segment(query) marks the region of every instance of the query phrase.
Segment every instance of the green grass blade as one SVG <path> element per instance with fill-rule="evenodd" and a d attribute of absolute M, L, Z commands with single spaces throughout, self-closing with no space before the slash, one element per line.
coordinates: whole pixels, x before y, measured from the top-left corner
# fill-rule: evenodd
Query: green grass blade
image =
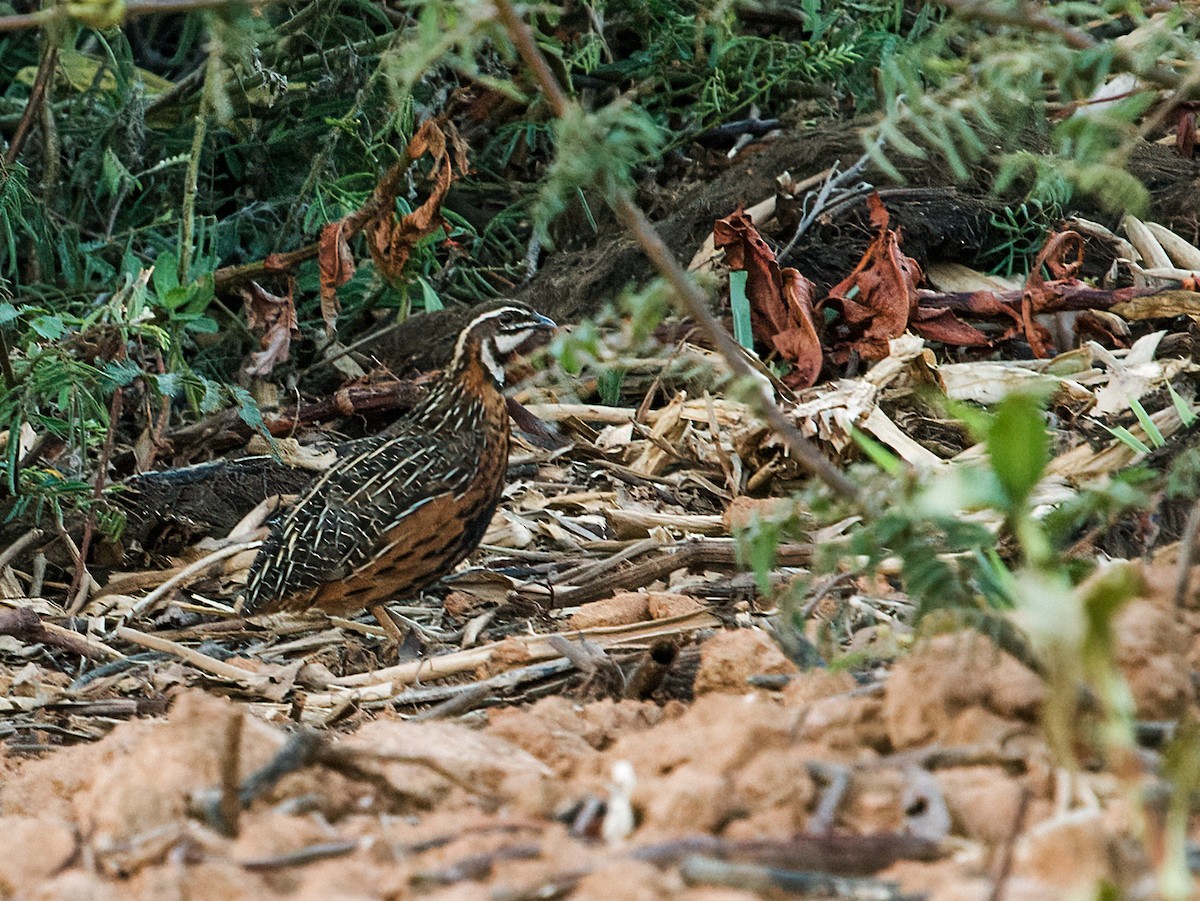
<path fill-rule="evenodd" d="M 1117 439 L 1130 448 L 1139 453 L 1147 454 L 1151 453 L 1151 448 L 1144 443 L 1123 426 L 1113 427 L 1104 427 Z"/>
<path fill-rule="evenodd" d="M 1146 433 L 1149 443 L 1155 448 L 1163 447 L 1166 443 L 1165 438 L 1144 407 L 1138 399 L 1130 397 L 1130 405 L 1136 417 Z"/>
<path fill-rule="evenodd" d="M 1186 428 L 1190 428 L 1199 418 L 1184 398 L 1177 393 L 1172 384 L 1168 382 L 1167 388 L 1178 415 Z"/>
<path fill-rule="evenodd" d="M 732 313 L 734 337 L 741 346 L 749 350 L 753 350 L 753 338 L 749 299 L 746 292 L 748 273 L 744 270 L 730 272 L 729 279 L 730 297 Z"/>
<path fill-rule="evenodd" d="M 895 476 L 903 475 L 905 469 L 904 464 L 900 458 L 869 434 L 857 428 L 852 428 L 851 435 L 853 439 L 867 457 L 888 475 Z"/>

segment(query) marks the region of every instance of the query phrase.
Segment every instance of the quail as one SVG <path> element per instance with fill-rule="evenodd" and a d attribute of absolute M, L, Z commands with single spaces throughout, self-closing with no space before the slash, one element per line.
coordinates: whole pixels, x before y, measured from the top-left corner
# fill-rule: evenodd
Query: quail
<path fill-rule="evenodd" d="M 505 360 L 555 329 L 555 322 L 522 305 L 509 303 L 476 316 L 459 334 L 452 361 L 420 404 L 385 436 L 362 441 L 317 479 L 292 507 L 275 520 L 252 565 L 240 607 L 245 616 L 314 610 L 343 615 L 369 608 L 384 623 L 383 601 L 412 595 L 449 572 L 479 544 L 494 513 L 505 483 L 510 439 L 509 415 L 503 392 Z"/>

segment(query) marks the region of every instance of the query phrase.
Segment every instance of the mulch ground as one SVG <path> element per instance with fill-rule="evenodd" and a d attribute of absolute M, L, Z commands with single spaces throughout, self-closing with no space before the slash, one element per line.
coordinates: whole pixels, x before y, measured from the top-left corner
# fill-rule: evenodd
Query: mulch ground
<path fill-rule="evenodd" d="M 1119 614 L 1116 656 L 1136 704 L 1141 746 L 1138 767 L 1078 747 L 1079 769 L 1059 767 L 1038 721 L 1048 691 L 1043 678 L 978 632 L 912 628 L 913 605 L 888 567 L 870 575 L 848 566 L 813 576 L 820 552 L 854 525 L 817 523 L 793 499 L 803 473 L 750 407 L 720 389 L 723 361 L 685 338 L 649 355 L 611 322 L 604 351 L 626 374 L 622 407 L 593 402 L 595 384 L 542 373 L 521 383 L 516 398 L 554 432 L 519 436 L 505 501 L 479 551 L 431 596 L 394 605 L 410 637 L 397 649 L 369 619 L 242 621 L 233 606 L 272 507 L 260 504 L 232 527 L 130 570 L 101 572 L 79 616 L 65 616 L 67 584 L 40 576 L 26 547 L 4 557 L 0 639 L 0 896 L 19 898 L 679 898 L 729 901 L 765 897 L 1049 899 L 1108 880 L 1129 898 L 1154 897 L 1166 810 L 1135 797 L 1167 793 L 1160 752 L 1182 718 L 1195 714 L 1200 621 L 1186 582 L 1179 592 L 1181 515 L 1122 522 L 1120 530 L 1082 535 L 1073 552 L 1140 558 L 1141 594 Z M 1156 441 L 1130 407 L 1142 403 L 1162 442 L 1159 457 L 1186 443 L 1196 374 L 1188 331 L 1200 294 L 1142 265 L 1142 294 L 1109 303 L 1099 321 L 1109 340 L 1037 359 L 1003 352 L 1038 331 L 999 336 L 1013 315 L 993 306 L 955 308 L 1001 351 L 946 354 L 912 333 L 891 342 L 871 369 L 778 392 L 789 415 L 841 465 L 857 454 L 851 426 L 868 433 L 916 471 L 947 469 L 979 456 L 967 430 L 924 400 L 931 384 L 949 400 L 991 403 L 1004 389 L 1039 384 L 1053 394 L 1054 456 L 1036 503 L 1059 504 L 1149 455 L 1100 427 L 1122 425 L 1144 441 Z M 756 523 L 799 523 L 779 546 L 765 585 L 745 571 L 734 534 Z M 961 272 L 922 258 L 940 297 L 984 290 Z M 989 281 L 998 304 L 1020 305 L 1029 288 Z"/>

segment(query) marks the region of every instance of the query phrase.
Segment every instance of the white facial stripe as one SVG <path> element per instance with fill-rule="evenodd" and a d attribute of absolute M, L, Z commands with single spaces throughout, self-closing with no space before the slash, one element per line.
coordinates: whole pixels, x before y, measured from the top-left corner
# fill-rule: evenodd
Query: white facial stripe
<path fill-rule="evenodd" d="M 462 358 L 469 335 L 473 334 L 479 324 L 488 320 L 497 318 L 507 313 L 525 313 L 519 308 L 506 306 L 486 312 L 474 318 L 460 334 L 456 343 L 453 359 L 458 360 Z"/>
<path fill-rule="evenodd" d="M 495 338 L 496 349 L 501 356 L 504 357 L 512 353 L 529 338 L 533 330 L 531 329 L 523 329 L 516 332 L 498 334 Z"/>
<path fill-rule="evenodd" d="M 504 369 L 497 360 L 494 351 L 493 340 L 484 340 L 481 346 L 481 360 L 485 366 L 491 373 L 498 384 L 503 385 L 505 380 L 505 374 Z"/>
<path fill-rule="evenodd" d="M 527 315 L 528 312 L 518 307 L 509 306 L 505 306 L 482 313 L 473 320 L 471 322 L 467 328 L 468 331 L 472 330 L 481 323 L 488 320 L 497 319 L 507 314 Z"/>

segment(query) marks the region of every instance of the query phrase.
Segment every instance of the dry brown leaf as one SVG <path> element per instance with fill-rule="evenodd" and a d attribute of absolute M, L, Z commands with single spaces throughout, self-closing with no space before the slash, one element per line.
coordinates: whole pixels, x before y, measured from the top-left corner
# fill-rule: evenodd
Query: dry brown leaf
<path fill-rule="evenodd" d="M 850 344 L 865 360 L 883 359 L 889 352 L 888 342 L 904 333 L 918 306 L 917 284 L 922 276 L 920 265 L 900 252 L 898 233 L 888 227 L 889 215 L 877 193 L 873 193 L 868 199 L 872 223 L 877 229 L 877 235 L 854 271 L 830 291 L 827 299 L 839 302 L 846 320 L 859 334 Z"/>
<path fill-rule="evenodd" d="M 823 364 L 822 346 L 815 325 L 813 298 L 815 285 L 794 268 L 788 267 L 780 270 L 783 297 L 794 326 L 778 333 L 773 337 L 772 342 L 776 349 L 794 364 L 794 369 L 782 378 L 784 383 L 793 388 L 806 388 L 816 383 Z"/>
<path fill-rule="evenodd" d="M 398 219 L 393 211 L 399 180 L 389 180 L 386 186 L 381 182 L 380 213 L 368 229 L 369 249 L 377 268 L 389 281 L 399 279 L 416 243 L 445 226 L 441 208 L 457 171 L 460 176 L 468 171 L 466 147 L 453 127 L 447 124 L 445 132 L 434 120 L 427 120 L 412 138 L 407 149 L 407 156 L 411 161 L 427 154 L 433 158 L 433 168 L 430 174 L 432 188 L 428 197 L 418 208 Z"/>
<path fill-rule="evenodd" d="M 287 295 L 281 296 L 269 292 L 256 282 L 251 281 L 249 286 L 238 289 L 245 303 L 248 327 L 253 331 L 263 333 L 260 343 L 262 350 L 253 354 L 247 372 L 252 375 L 266 376 L 270 374 L 277 363 L 288 360 L 291 339 L 299 336 L 298 322 L 293 298 L 294 280 L 289 277 Z"/>
<path fill-rule="evenodd" d="M 781 269 L 773 252 L 758 232 L 749 216 L 740 209 L 715 224 L 713 233 L 715 246 L 725 250 L 727 262 L 731 269 L 747 271 L 746 291 L 749 302 L 754 336 L 793 364 L 793 369 L 782 381 L 794 388 L 809 387 L 816 382 L 823 364 L 822 346 L 816 330 L 812 299 L 814 286 L 794 268 Z"/>
<path fill-rule="evenodd" d="M 1066 285 L 1073 282 L 1083 262 L 1084 243 L 1081 234 L 1068 230 L 1050 236 L 1034 262 L 1022 293 L 1021 314 L 1025 336 L 1035 357 L 1044 358 L 1052 354 L 1051 338 L 1048 330 L 1036 322 L 1034 318 L 1037 314 L 1052 308 Z M 1048 270 L 1054 283 L 1047 281 L 1043 274 L 1043 266 Z"/>
<path fill-rule="evenodd" d="M 962 346 L 988 346 L 990 343 L 985 335 L 974 327 L 962 321 L 949 309 L 919 308 L 910 323 L 913 330 L 922 337 L 948 344 Z"/>
<path fill-rule="evenodd" d="M 319 251 L 320 291 L 321 310 L 327 334 L 331 335 L 335 333 L 340 304 L 337 297 L 337 288 L 348 281 L 355 274 L 356 266 L 346 238 L 347 221 L 343 218 L 327 224 L 321 231 Z"/>

